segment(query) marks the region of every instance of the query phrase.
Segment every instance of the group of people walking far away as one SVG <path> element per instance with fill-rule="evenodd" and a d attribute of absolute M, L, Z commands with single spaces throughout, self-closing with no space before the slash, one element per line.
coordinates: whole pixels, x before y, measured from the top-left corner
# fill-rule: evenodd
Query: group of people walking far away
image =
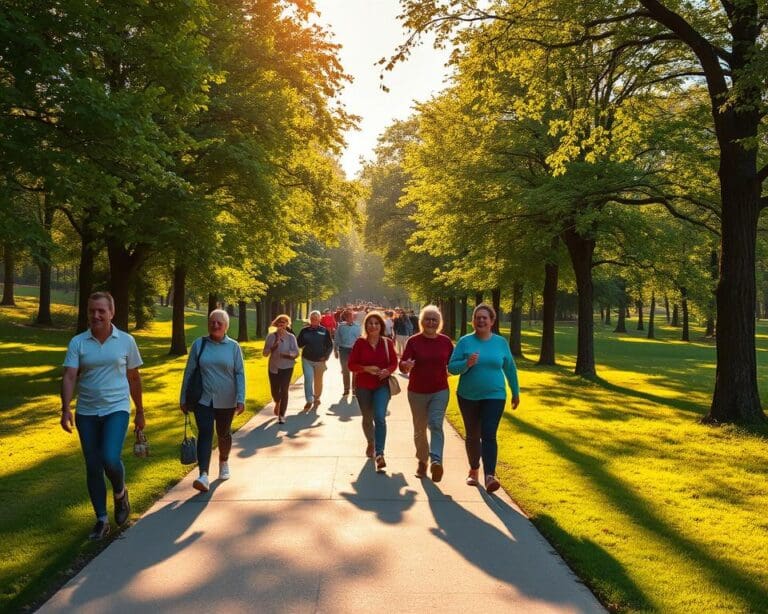
<path fill-rule="evenodd" d="M 455 347 L 449 337 L 441 333 L 443 321 L 439 308 L 428 304 L 418 316 L 419 331 L 397 346 L 387 332 L 386 318 L 378 311 L 367 312 L 360 327 L 352 310 L 341 311 L 340 321 L 332 330 L 322 325 L 319 311 L 311 311 L 309 324 L 294 336 L 289 315 L 280 314 L 271 322 L 274 329 L 265 340 L 263 355 L 268 357 L 268 374 L 277 422 L 285 423 L 289 388 L 295 364 L 301 350 L 306 404 L 303 411 L 316 410 L 320 403 L 326 362 L 333 351 L 340 360 L 345 397 L 353 390 L 361 410 L 367 457 L 373 458 L 377 472 L 385 471 L 386 419 L 391 395 L 389 378 L 398 369 L 408 376 L 408 400 L 412 417 L 418 476 L 438 482 L 443 478 L 444 418 L 449 399 L 448 374 L 459 375 L 457 397 L 466 432 L 466 449 L 469 465 L 467 484 L 478 485 L 481 460 L 484 471 L 484 484 L 489 493 L 498 489 L 496 433 L 506 404 L 507 384 L 512 392 L 512 409 L 518 408 L 520 394 L 515 363 L 506 340 L 492 332 L 496 316 L 492 307 L 482 303 L 475 308 L 472 320 L 474 332 L 460 338 Z M 113 326 L 114 300 L 108 292 L 96 292 L 88 300 L 89 329 L 71 339 L 63 364 L 61 427 L 70 434 L 76 426 L 85 462 L 88 493 L 97 519 L 89 537 L 100 540 L 110 532 L 105 475 L 112 487 L 115 523 L 120 527 L 129 519 L 131 507 L 121 455 L 130 417 L 131 399 L 135 406 L 134 425 L 137 430 L 146 428 L 139 371 L 142 361 L 134 338 Z M 180 391 L 180 407 L 183 414 L 193 413 L 198 428 L 197 451 L 199 476 L 193 482 L 194 488 L 204 493 L 210 489 L 209 469 L 215 428 L 218 444 L 220 481 L 231 477 L 228 457 L 232 446 L 231 426 L 234 416 L 245 411 L 245 379 L 243 355 L 239 343 L 228 336 L 229 315 L 219 308 L 208 315 L 208 335 L 195 340 L 190 349 Z M 190 390 L 197 371 L 202 384 L 199 399 Z M 76 413 L 69 407 L 78 388 Z M 394 335 L 399 337 L 401 329 L 395 320 Z"/>

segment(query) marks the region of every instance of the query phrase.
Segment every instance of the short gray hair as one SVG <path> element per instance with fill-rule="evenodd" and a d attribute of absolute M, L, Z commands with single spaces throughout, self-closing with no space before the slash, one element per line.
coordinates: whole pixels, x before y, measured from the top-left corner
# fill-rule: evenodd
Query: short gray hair
<path fill-rule="evenodd" d="M 318 310 L 311 310 L 308 317 L 310 318 L 314 315 L 316 315 L 319 317 L 321 317 L 321 312 Z"/>
<path fill-rule="evenodd" d="M 437 328 L 437 332 L 440 333 L 443 327 L 443 319 L 441 310 L 436 305 L 430 304 L 423 307 L 420 312 L 418 320 L 420 332 L 423 332 L 423 324 L 422 324 L 424 317 L 427 313 L 434 314 L 438 315 L 439 323 Z"/>
<path fill-rule="evenodd" d="M 214 315 L 221 316 L 227 329 L 229 328 L 230 323 L 230 319 L 229 315 L 225 310 L 221 309 L 214 309 L 209 313 L 208 317 L 209 321 Z"/>

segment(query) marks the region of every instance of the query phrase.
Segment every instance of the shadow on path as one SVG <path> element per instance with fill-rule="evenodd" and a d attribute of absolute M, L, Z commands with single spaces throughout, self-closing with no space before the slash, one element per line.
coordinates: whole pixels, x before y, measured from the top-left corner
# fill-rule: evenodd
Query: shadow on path
<path fill-rule="evenodd" d="M 356 493 L 339 492 L 342 497 L 363 511 L 374 512 L 379 520 L 388 524 L 396 524 L 402 522 L 404 513 L 414 505 L 416 495 L 416 491 L 406 488 L 408 485 L 404 475 L 400 473 L 389 474 L 376 472 L 372 460 L 367 460 L 363 466 L 355 481 L 351 483 Z"/>

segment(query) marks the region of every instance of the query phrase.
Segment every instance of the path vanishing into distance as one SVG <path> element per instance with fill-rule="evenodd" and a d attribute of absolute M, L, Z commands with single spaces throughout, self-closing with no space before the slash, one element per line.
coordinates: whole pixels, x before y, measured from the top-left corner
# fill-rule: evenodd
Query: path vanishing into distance
<path fill-rule="evenodd" d="M 359 410 L 353 397 L 343 398 L 338 360 L 330 359 L 321 406 L 316 413 L 298 414 L 304 403 L 302 381 L 293 385 L 286 425 L 278 425 L 271 403 L 235 434 L 230 462 L 233 477 L 227 482 L 213 481 L 210 493 L 201 494 L 192 488 L 196 468 L 40 608 L 40 612 L 108 613 L 151 611 L 174 612 L 462 612 L 605 612 L 600 604 L 502 490 L 490 496 L 480 488 L 465 486 L 467 463 L 462 439 L 446 422 L 445 475 L 441 483 L 416 478 L 411 419 L 405 390 L 391 400 L 386 451 L 387 473 L 376 475 L 372 460 L 366 458 Z M 217 455 L 214 450 L 211 475 L 218 476 Z"/>

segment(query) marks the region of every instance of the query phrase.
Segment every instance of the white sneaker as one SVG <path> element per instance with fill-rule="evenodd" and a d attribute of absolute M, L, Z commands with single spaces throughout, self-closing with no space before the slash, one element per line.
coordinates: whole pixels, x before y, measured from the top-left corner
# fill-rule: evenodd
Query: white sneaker
<path fill-rule="evenodd" d="M 226 480 L 230 479 L 231 475 L 228 464 L 228 462 L 220 462 L 219 469 L 219 480 Z"/>
<path fill-rule="evenodd" d="M 209 492 L 209 481 L 207 473 L 202 473 L 193 483 L 193 488 L 201 492 Z"/>

